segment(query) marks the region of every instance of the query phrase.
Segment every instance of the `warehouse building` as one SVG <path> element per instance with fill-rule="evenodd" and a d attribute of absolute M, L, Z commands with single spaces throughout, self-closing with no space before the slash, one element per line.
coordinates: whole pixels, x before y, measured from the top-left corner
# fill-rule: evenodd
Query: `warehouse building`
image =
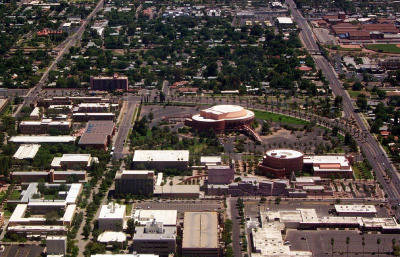
<path fill-rule="evenodd" d="M 154 175 L 154 171 L 142 170 L 125 170 L 121 172 L 117 172 L 115 179 L 115 193 L 118 195 L 123 195 L 127 194 L 136 195 L 144 195 L 148 196 L 153 194 L 154 188 L 154 182 L 155 178 Z"/>
<path fill-rule="evenodd" d="M 200 256 L 205 257 L 220 257 L 219 235 L 219 231 L 218 216 L 216 212 L 185 212 L 184 215 L 183 240 L 182 241 L 182 255 L 186 257 L 196 257 Z"/>
<path fill-rule="evenodd" d="M 132 162 L 133 167 L 137 169 L 140 168 L 161 170 L 171 168 L 169 169 L 174 169 L 185 170 L 188 168 L 189 160 L 189 150 L 135 150 L 133 158 L 133 164 Z"/>
<path fill-rule="evenodd" d="M 103 121 L 89 121 L 86 126 L 85 130 L 79 141 L 78 145 L 85 147 L 90 147 L 107 150 L 107 147 L 110 142 L 115 129 L 114 122 L 110 120 Z"/>

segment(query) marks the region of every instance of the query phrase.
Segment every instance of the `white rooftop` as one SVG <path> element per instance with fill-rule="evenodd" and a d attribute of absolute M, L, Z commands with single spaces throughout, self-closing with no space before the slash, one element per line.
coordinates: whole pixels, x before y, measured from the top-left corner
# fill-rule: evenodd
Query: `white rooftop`
<path fill-rule="evenodd" d="M 14 136 L 9 139 L 10 142 L 19 143 L 70 143 L 75 142 L 76 138 L 77 137 L 71 136 Z"/>
<path fill-rule="evenodd" d="M 146 225 L 146 223 L 153 220 L 154 219 L 158 222 L 162 222 L 164 226 L 176 226 L 177 220 L 177 210 L 143 210 L 137 209 L 132 211 L 132 218 L 133 218 L 135 222 L 139 222 L 141 226 L 142 225 Z"/>
<path fill-rule="evenodd" d="M 270 157 L 282 159 L 290 159 L 302 157 L 303 155 L 301 152 L 293 150 L 287 149 L 273 149 L 275 150 L 270 150 L 266 152 L 266 155 Z"/>
<path fill-rule="evenodd" d="M 38 144 L 25 144 L 20 146 L 14 155 L 13 158 L 18 159 L 33 159 L 36 155 L 40 147 L 40 145 Z"/>
<path fill-rule="evenodd" d="M 117 242 L 121 242 L 121 243 L 126 241 L 126 234 L 123 232 L 105 231 L 99 235 L 97 240 L 101 243 Z"/>
<path fill-rule="evenodd" d="M 211 163 L 221 163 L 222 158 L 220 157 L 222 156 L 201 156 L 200 161 L 203 165 L 204 162 L 204 164 Z"/>
<path fill-rule="evenodd" d="M 91 257 L 159 257 L 159 255 L 151 254 L 94 254 L 96 255 L 91 255 Z"/>
<path fill-rule="evenodd" d="M 148 161 L 161 162 L 174 162 L 178 161 L 187 162 L 189 161 L 189 151 L 187 150 L 135 150 L 133 160 L 133 162 L 144 162 Z"/>
<path fill-rule="evenodd" d="M 337 213 L 376 213 L 377 211 L 374 205 L 335 205 L 335 209 Z"/>
<path fill-rule="evenodd" d="M 281 24 L 293 24 L 293 20 L 289 17 L 277 17 L 278 23 Z"/>
<path fill-rule="evenodd" d="M 113 203 L 111 203 L 107 205 L 102 205 L 98 219 L 123 219 L 125 216 L 126 205 L 121 205 Z"/>
<path fill-rule="evenodd" d="M 349 162 L 345 155 L 319 155 L 311 156 L 313 155 L 309 156 L 304 156 L 303 161 L 306 164 L 339 164 L 342 166 L 349 166 Z"/>

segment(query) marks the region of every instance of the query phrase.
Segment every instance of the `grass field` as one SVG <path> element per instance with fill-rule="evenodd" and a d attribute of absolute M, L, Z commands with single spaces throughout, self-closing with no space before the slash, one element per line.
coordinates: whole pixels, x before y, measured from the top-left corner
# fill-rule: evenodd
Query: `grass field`
<path fill-rule="evenodd" d="M 397 44 L 371 44 L 366 46 L 367 49 L 379 52 L 392 53 L 400 53 L 400 48 L 395 45 Z"/>
<path fill-rule="evenodd" d="M 270 112 L 253 110 L 255 114 L 255 117 L 258 119 L 268 120 L 274 122 L 278 122 L 284 124 L 302 125 L 306 125 L 310 123 L 309 122 L 299 119 L 283 115 L 279 114 L 272 113 Z"/>
<path fill-rule="evenodd" d="M 350 97 L 355 98 L 359 97 L 357 96 L 360 95 L 362 92 L 363 91 L 359 91 L 347 90 L 350 96 Z"/>
<path fill-rule="evenodd" d="M 373 176 L 371 172 L 371 169 L 367 167 L 367 166 L 364 162 L 360 162 L 353 165 L 354 176 L 355 174 L 356 179 L 373 179 Z"/>

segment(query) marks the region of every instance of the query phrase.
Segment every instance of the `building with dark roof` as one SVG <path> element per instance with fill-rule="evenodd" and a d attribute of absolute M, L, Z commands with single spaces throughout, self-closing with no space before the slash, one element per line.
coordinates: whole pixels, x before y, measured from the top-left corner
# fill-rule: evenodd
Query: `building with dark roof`
<path fill-rule="evenodd" d="M 90 80 L 91 89 L 94 90 L 104 90 L 108 91 L 121 90 L 127 91 L 128 89 L 128 78 L 125 76 L 119 76 L 115 73 L 113 77 L 91 77 Z"/>
<path fill-rule="evenodd" d="M 80 138 L 78 145 L 86 147 L 91 147 L 98 148 L 106 150 L 108 144 L 111 140 L 111 138 L 114 132 L 114 122 L 109 120 L 95 120 L 93 121 L 89 121 L 86 126 L 84 134 Z"/>

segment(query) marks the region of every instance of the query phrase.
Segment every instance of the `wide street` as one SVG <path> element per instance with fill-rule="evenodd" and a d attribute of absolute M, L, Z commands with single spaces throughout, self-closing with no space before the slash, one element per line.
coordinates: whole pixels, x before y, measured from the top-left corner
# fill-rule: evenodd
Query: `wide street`
<path fill-rule="evenodd" d="M 119 125 L 118 130 L 114 144 L 114 154 L 113 158 L 118 159 L 120 159 L 124 157 L 123 148 L 124 150 L 124 145 L 129 133 L 132 126 L 132 121 L 134 117 L 133 117 L 139 101 L 140 101 L 138 96 L 134 96 L 130 94 L 123 100 L 126 101 L 126 111 L 120 124 Z"/>
<path fill-rule="evenodd" d="M 312 54 L 318 68 L 322 70 L 329 83 L 334 95 L 343 97 L 343 110 L 347 118 L 353 117 L 355 120 L 358 126 L 365 136 L 364 140 L 356 139 L 358 144 L 369 161 L 376 175 L 377 179 L 383 186 L 386 193 L 387 193 L 389 202 L 393 204 L 399 204 L 400 181 L 396 170 L 392 166 L 384 151 L 374 136 L 370 134 L 367 126 L 359 115 L 355 112 L 351 98 L 343 88 L 332 67 L 326 58 L 320 55 L 316 54 L 315 49 L 317 45 L 311 29 L 307 22 L 297 9 L 295 7 L 293 0 L 288 0 L 286 1 L 290 8 L 293 18 L 298 25 L 301 31 L 300 36 L 305 46 L 310 52 Z M 384 179 L 385 170 L 389 170 L 393 175 L 393 179 L 388 183 Z M 400 212 L 397 210 L 397 218 L 400 218 Z"/>
<path fill-rule="evenodd" d="M 30 89 L 24 98 L 24 103 L 20 105 L 17 109 L 13 114 L 13 117 L 16 117 L 24 106 L 28 106 L 35 101 L 37 97 L 40 93 L 44 84 L 47 80 L 50 71 L 56 67 L 59 62 L 72 46 L 73 46 L 80 41 L 88 23 L 96 14 L 103 6 L 105 0 L 99 0 L 96 6 L 90 14 L 86 18 L 82 23 L 78 30 L 73 34 L 68 37 L 65 41 L 60 44 L 62 46 L 56 57 L 53 61 L 47 68 L 39 81 L 36 86 Z"/>

